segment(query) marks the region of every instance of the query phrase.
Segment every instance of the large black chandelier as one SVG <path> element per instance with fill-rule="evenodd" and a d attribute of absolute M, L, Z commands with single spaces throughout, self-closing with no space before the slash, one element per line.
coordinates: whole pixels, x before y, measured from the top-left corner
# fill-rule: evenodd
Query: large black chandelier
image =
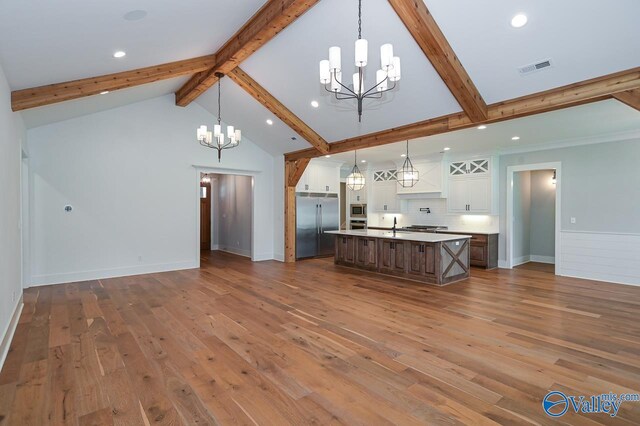
<path fill-rule="evenodd" d="M 215 74 L 218 79 L 218 112 L 217 123 L 214 127 L 214 131 L 208 131 L 207 126 L 203 125 L 197 129 L 197 139 L 201 145 L 210 148 L 216 149 L 218 153 L 218 160 L 221 161 L 221 154 L 222 150 L 227 149 L 234 148 L 238 146 L 241 140 L 241 131 L 238 129 L 234 129 L 234 126 L 227 126 L 226 138 L 222 131 L 221 122 L 221 96 L 220 81 L 225 75 L 221 73 L 217 73 Z"/>
<path fill-rule="evenodd" d="M 400 60 L 399 56 L 393 56 L 393 44 L 383 44 L 380 49 L 381 55 L 381 69 L 376 72 L 376 85 L 365 90 L 364 85 L 364 69 L 367 64 L 368 52 L 368 43 L 366 39 L 362 39 L 362 0 L 358 0 L 358 38 L 355 43 L 355 65 L 359 70 L 353 74 L 353 90 L 342 83 L 341 50 L 337 45 L 329 48 L 329 59 L 320 61 L 320 81 L 328 92 L 333 93 L 337 100 L 357 99 L 358 119 L 361 123 L 363 99 L 381 99 L 383 93 L 394 89 L 401 77 Z M 341 93 L 343 88 L 346 93 Z"/>

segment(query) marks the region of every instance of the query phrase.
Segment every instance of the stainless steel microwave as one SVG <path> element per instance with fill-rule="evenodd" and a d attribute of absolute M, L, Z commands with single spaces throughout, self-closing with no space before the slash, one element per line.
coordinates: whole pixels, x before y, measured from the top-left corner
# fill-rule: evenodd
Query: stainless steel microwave
<path fill-rule="evenodd" d="M 350 216 L 353 218 L 366 218 L 367 216 L 367 205 L 365 204 L 351 204 L 350 207 Z"/>

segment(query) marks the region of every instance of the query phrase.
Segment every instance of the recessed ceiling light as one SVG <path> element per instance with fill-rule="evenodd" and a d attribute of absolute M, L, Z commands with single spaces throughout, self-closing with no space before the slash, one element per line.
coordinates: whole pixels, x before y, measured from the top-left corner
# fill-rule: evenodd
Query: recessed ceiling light
<path fill-rule="evenodd" d="M 406 157 L 406 154 L 401 154 L 401 157 Z"/>
<path fill-rule="evenodd" d="M 330 155 L 325 155 L 325 158 L 329 158 L 332 156 Z"/>
<path fill-rule="evenodd" d="M 273 125 L 273 121 L 271 119 L 267 119 L 266 122 L 268 125 Z"/>
<path fill-rule="evenodd" d="M 145 10 L 132 10 L 123 15 L 123 19 L 130 21 L 135 21 L 140 20 L 146 17 L 147 13 Z"/>
<path fill-rule="evenodd" d="M 107 90 L 100 92 L 101 95 L 107 94 L 110 92 Z"/>
<path fill-rule="evenodd" d="M 485 125 L 481 125 L 477 127 L 477 129 L 482 130 L 486 129 L 488 127 Z"/>
<path fill-rule="evenodd" d="M 520 28 L 527 24 L 528 19 L 526 15 L 524 14 L 517 14 L 512 18 L 511 22 L 511 26 L 515 28 Z"/>
<path fill-rule="evenodd" d="M 311 105 L 313 108 L 317 108 L 319 107 L 319 103 L 317 101 L 313 100 L 312 102 L 311 100 Z"/>
<path fill-rule="evenodd" d="M 520 138 L 519 136 L 515 136 L 510 139 L 514 141 L 521 139 Z"/>
<path fill-rule="evenodd" d="M 121 58 L 125 56 L 126 56 L 126 52 L 122 51 L 116 51 L 113 55 L 114 58 Z"/>
<path fill-rule="evenodd" d="M 445 146 L 444 151 L 448 151 L 452 148 L 449 147 L 446 147 Z"/>
<path fill-rule="evenodd" d="M 361 160 L 361 163 L 366 163 L 366 160 Z"/>

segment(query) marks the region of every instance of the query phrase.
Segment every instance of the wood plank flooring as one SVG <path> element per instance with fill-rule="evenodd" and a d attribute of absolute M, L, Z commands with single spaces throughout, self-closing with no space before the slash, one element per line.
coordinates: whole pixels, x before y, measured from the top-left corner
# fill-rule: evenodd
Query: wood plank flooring
<path fill-rule="evenodd" d="M 0 375 L 0 425 L 78 425 L 223 424 L 270 425 L 337 424 L 354 425 L 415 424 L 472 425 L 511 424 L 640 425 L 640 403 L 623 403 L 617 418 L 601 414 L 568 414 L 554 421 L 542 411 L 541 400 L 550 389 L 588 395 L 612 392 L 640 392 L 640 288 L 567 278 L 529 270 L 472 270 L 472 279 L 441 288 L 334 266 L 330 258 L 287 264 L 275 262 L 252 263 L 235 255 L 217 253 L 204 256 L 201 269 L 34 288 L 25 292 L 25 305 L 7 361 Z"/>
<path fill-rule="evenodd" d="M 536 262 L 528 262 L 517 266 L 513 269 L 520 270 L 528 270 L 541 272 L 545 272 L 555 274 L 555 265 L 551 264 Z"/>

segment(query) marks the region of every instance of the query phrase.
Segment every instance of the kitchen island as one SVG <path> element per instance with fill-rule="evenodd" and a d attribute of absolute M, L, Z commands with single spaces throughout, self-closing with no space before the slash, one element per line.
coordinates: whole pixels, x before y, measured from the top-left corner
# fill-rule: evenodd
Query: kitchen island
<path fill-rule="evenodd" d="M 335 235 L 335 264 L 437 285 L 443 285 L 469 278 L 470 258 L 470 235 L 445 234 L 410 232 L 400 231 L 396 232 L 381 230 L 344 230 L 326 232 Z"/>

